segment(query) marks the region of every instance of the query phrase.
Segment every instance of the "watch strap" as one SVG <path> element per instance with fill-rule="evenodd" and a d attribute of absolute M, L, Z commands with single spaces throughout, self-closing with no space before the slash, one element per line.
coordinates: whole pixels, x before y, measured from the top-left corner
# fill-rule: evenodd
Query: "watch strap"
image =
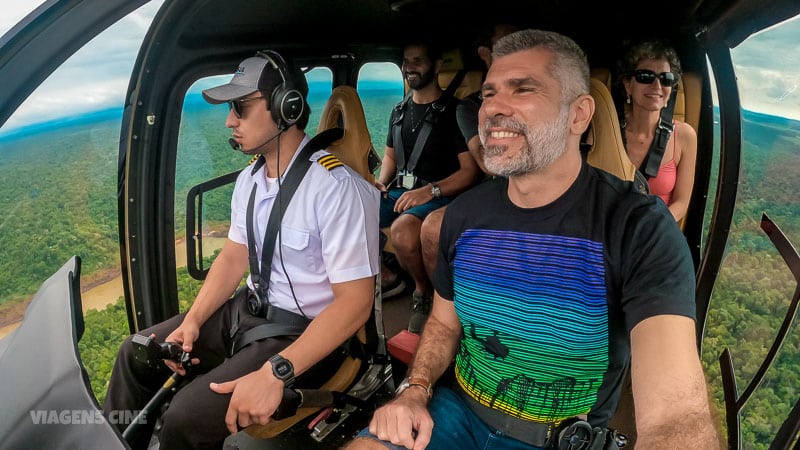
<path fill-rule="evenodd" d="M 431 194 L 433 199 L 438 199 L 442 197 L 441 189 L 440 189 L 439 185 L 435 183 L 431 183 Z"/>
<path fill-rule="evenodd" d="M 423 377 L 410 377 L 408 381 L 408 387 L 416 386 L 420 387 L 426 391 L 428 398 L 432 398 L 432 385 L 430 381 Z"/>

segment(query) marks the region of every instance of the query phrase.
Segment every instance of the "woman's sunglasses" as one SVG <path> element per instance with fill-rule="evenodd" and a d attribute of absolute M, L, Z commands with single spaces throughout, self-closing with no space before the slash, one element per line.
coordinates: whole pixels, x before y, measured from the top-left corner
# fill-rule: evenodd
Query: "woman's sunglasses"
<path fill-rule="evenodd" d="M 258 97 L 253 97 L 234 100 L 228 101 L 229 107 L 234 113 L 237 118 L 240 119 L 242 118 L 244 109 L 244 103 L 251 101 L 266 98 L 263 96 Z"/>
<path fill-rule="evenodd" d="M 662 86 L 671 87 L 675 86 L 679 79 L 679 74 L 672 72 L 664 72 L 656 74 L 654 71 L 646 69 L 638 69 L 640 70 L 635 70 L 633 74 L 636 81 L 642 84 L 651 84 L 658 78 Z"/>

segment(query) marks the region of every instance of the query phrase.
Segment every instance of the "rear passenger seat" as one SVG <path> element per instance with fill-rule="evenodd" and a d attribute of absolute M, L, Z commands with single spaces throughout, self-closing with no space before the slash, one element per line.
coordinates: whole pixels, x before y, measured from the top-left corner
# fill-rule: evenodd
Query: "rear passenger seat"
<path fill-rule="evenodd" d="M 591 78 L 590 83 L 590 92 L 595 101 L 595 112 L 591 122 L 590 135 L 591 149 L 587 156 L 587 162 L 591 165 L 606 171 L 624 180 L 633 181 L 636 170 L 636 166 L 629 159 L 624 146 L 618 116 L 612 96 L 606 84 L 597 78 Z"/>
<path fill-rule="evenodd" d="M 459 49 L 454 49 L 443 53 L 443 63 L 439 73 L 438 81 L 441 88 L 446 89 L 459 71 L 465 67 L 461 53 Z M 456 98 L 462 99 L 472 93 L 479 90 L 483 81 L 483 71 L 479 69 L 468 69 L 461 82 L 454 92 Z"/>

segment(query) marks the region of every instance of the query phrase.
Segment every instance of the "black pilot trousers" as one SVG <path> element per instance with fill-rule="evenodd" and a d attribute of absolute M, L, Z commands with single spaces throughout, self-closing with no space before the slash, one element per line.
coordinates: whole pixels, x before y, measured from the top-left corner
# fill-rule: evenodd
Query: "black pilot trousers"
<path fill-rule="evenodd" d="M 267 321 L 248 312 L 244 295 L 238 295 L 218 309 L 201 327 L 198 339 L 194 342 L 192 354 L 201 361 L 190 369 L 190 381 L 181 388 L 170 401 L 168 409 L 164 412 L 158 438 L 161 449 L 220 449 L 229 433 L 224 422 L 231 394 L 218 394 L 209 389 L 209 384 L 230 381 L 259 369 L 272 356 L 287 347 L 295 339 L 288 337 L 268 338 L 248 344 L 231 357 L 229 353 L 233 339 L 230 335 L 233 308 L 239 308 L 239 334 Z M 111 376 L 103 409 L 106 417 L 121 433 L 128 425 L 122 418 L 130 417 L 143 408 L 173 372 L 165 365 L 154 368 L 135 360 L 131 337 L 127 337 L 121 346 Z M 297 378 L 297 386 L 320 387 L 334 372 L 326 367 L 338 367 L 343 357 L 341 353 L 337 351 Z M 161 342 L 182 323 L 185 313 L 164 321 L 138 333 L 147 336 L 154 334 L 157 341 Z M 144 426 L 136 442 L 129 443 L 133 449 L 146 449 L 157 420 L 156 416 L 144 418 Z"/>

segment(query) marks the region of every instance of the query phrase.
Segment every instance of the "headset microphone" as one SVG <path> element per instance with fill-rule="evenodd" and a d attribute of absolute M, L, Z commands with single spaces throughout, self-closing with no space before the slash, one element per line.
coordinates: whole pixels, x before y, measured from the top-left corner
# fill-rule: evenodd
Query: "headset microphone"
<path fill-rule="evenodd" d="M 265 141 L 261 144 L 253 148 L 249 149 L 243 149 L 241 144 L 237 142 L 234 138 L 229 138 L 228 141 L 233 150 L 239 151 L 245 154 L 254 154 L 254 152 L 271 142 L 280 136 L 287 129 L 281 129 L 274 135 Z"/>

